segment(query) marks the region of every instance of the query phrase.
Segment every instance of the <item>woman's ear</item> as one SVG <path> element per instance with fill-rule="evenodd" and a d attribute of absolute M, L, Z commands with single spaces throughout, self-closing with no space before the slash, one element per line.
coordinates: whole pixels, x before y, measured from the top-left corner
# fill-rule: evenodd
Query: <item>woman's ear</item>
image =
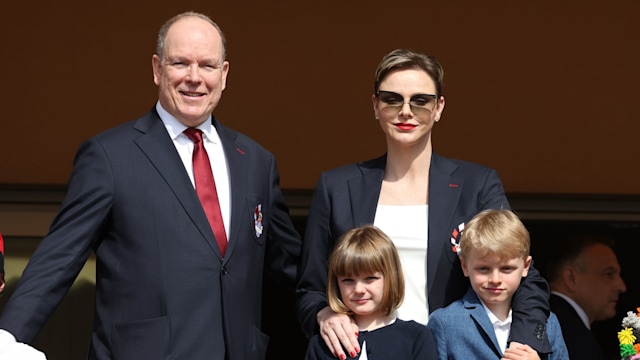
<path fill-rule="evenodd" d="M 378 107 L 378 99 L 374 93 L 372 96 L 372 102 L 374 113 L 375 119 L 378 120 L 379 120 Z"/>
<path fill-rule="evenodd" d="M 436 108 L 436 112 L 435 116 L 436 122 L 439 121 L 442 115 L 442 113 L 444 110 L 445 104 L 445 100 L 444 96 L 441 96 L 438 100 Z"/>

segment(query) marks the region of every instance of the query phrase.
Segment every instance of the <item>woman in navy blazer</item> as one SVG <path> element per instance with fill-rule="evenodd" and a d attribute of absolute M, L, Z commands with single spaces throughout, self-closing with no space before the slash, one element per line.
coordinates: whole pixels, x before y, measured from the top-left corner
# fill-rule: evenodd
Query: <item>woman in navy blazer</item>
<path fill-rule="evenodd" d="M 385 135 L 387 146 L 386 154 L 376 159 L 344 166 L 322 173 L 313 196 L 302 249 L 302 258 L 298 281 L 298 317 L 307 336 L 320 332 L 330 349 L 338 356 L 359 350 L 356 336 L 357 328 L 347 316 L 333 313 L 327 306 L 325 293 L 328 257 L 336 240 L 348 229 L 362 225 L 375 223 L 379 206 L 424 205 L 428 233 L 413 234 L 422 239 L 422 245 L 426 250 L 425 265 L 421 268 L 426 269 L 426 307 L 431 311 L 445 306 L 462 297 L 469 285 L 462 273 L 457 255 L 452 249 L 451 241 L 474 215 L 484 209 L 510 208 L 500 178 L 495 170 L 473 163 L 445 158 L 433 152 L 431 138 L 433 126 L 440 120 L 445 104 L 441 91 L 443 75 L 442 67 L 433 57 L 400 49 L 393 51 L 383 58 L 377 70 L 372 100 L 374 112 Z M 550 352 L 550 345 L 543 328 L 549 313 L 548 296 L 548 285 L 534 268 L 514 298 L 514 320 L 511 339 L 531 346 L 542 353 Z M 402 216 L 389 220 L 402 227 Z M 416 319 L 424 324 L 428 319 Z"/>

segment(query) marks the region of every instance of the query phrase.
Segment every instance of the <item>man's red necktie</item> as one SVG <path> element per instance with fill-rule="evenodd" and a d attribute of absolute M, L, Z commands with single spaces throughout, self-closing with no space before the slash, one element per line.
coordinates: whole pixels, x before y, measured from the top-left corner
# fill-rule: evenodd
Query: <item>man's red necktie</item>
<path fill-rule="evenodd" d="M 220 208 L 215 182 L 213 175 L 209 158 L 203 144 L 201 130 L 194 128 L 188 128 L 183 132 L 194 142 L 193 159 L 193 169 L 196 191 L 207 216 L 220 250 L 222 256 L 224 257 L 228 242 Z"/>

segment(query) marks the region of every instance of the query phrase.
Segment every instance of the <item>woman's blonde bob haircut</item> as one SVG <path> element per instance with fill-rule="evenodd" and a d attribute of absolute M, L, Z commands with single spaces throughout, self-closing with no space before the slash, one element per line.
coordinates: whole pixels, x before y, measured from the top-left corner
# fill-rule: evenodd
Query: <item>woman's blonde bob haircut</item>
<path fill-rule="evenodd" d="M 372 225 L 366 225 L 349 230 L 343 234 L 337 242 L 329 259 L 328 268 L 327 291 L 328 302 L 331 309 L 337 313 L 353 315 L 353 312 L 343 303 L 338 282 L 338 276 L 360 276 L 372 274 L 379 272 L 383 275 L 384 287 L 381 308 L 385 315 L 389 315 L 398 308 L 404 299 L 405 285 L 400 261 L 397 250 L 393 242 L 383 231 Z"/>

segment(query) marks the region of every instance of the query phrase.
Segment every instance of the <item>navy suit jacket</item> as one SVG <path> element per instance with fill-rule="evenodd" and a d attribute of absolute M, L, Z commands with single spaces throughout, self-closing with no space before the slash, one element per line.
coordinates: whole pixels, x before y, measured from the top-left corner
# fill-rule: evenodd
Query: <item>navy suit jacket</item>
<path fill-rule="evenodd" d="M 474 290 L 470 288 L 461 300 L 456 301 L 447 307 L 434 311 L 429 318 L 428 327 L 432 332 L 438 348 L 438 358 L 443 360 L 468 359 L 501 359 L 503 355 L 496 336 L 494 328 L 484 307 Z M 540 359 L 557 360 L 568 360 L 569 358 L 557 318 L 551 313 L 546 324 L 547 333 L 551 343 L 552 353 L 543 355 Z"/>
<path fill-rule="evenodd" d="M 604 360 L 605 358 L 597 339 L 590 329 L 586 327 L 584 323 L 575 310 L 566 300 L 552 293 L 550 299 L 551 310 L 557 315 L 562 331 L 565 342 L 571 359 L 590 360 Z"/>
<path fill-rule="evenodd" d="M 318 181 L 313 197 L 303 243 L 297 294 L 298 317 L 308 338 L 318 331 L 316 313 L 327 305 L 325 292 L 327 271 L 327 260 L 336 241 L 344 232 L 354 227 L 373 223 L 386 165 L 386 155 L 372 160 L 343 166 L 323 173 Z M 427 249 L 427 292 L 430 311 L 443 307 L 462 297 L 470 285 L 462 272 L 458 256 L 452 249 L 451 242 L 452 232 L 479 212 L 486 209 L 510 208 L 499 176 L 495 170 L 473 163 L 441 157 L 434 153 L 432 157 L 429 178 L 428 244 Z M 549 289 L 547 283 L 533 266 L 514 298 L 514 311 L 517 315 L 512 328 L 513 340 L 528 344 L 540 352 L 550 352 L 550 345 L 542 330 L 549 311 L 548 299 Z"/>
<path fill-rule="evenodd" d="M 67 291 L 92 252 L 96 254 L 96 294 L 95 315 L 89 359 L 263 359 L 269 338 L 261 330 L 261 295 L 264 264 L 285 285 L 294 289 L 301 240 L 293 226 L 279 184 L 279 176 L 274 157 L 254 141 L 213 121 L 222 141 L 229 170 L 231 193 L 231 220 L 225 259 L 221 258 L 214 236 L 187 172 L 163 123 L 154 109 L 141 118 L 106 131 L 84 142 L 77 153 L 65 200 L 48 233 L 34 253 L 0 319 L 0 328 L 6 329 L 22 342 L 31 342 Z M 261 204 L 263 234 L 256 236 L 254 215 Z"/>

